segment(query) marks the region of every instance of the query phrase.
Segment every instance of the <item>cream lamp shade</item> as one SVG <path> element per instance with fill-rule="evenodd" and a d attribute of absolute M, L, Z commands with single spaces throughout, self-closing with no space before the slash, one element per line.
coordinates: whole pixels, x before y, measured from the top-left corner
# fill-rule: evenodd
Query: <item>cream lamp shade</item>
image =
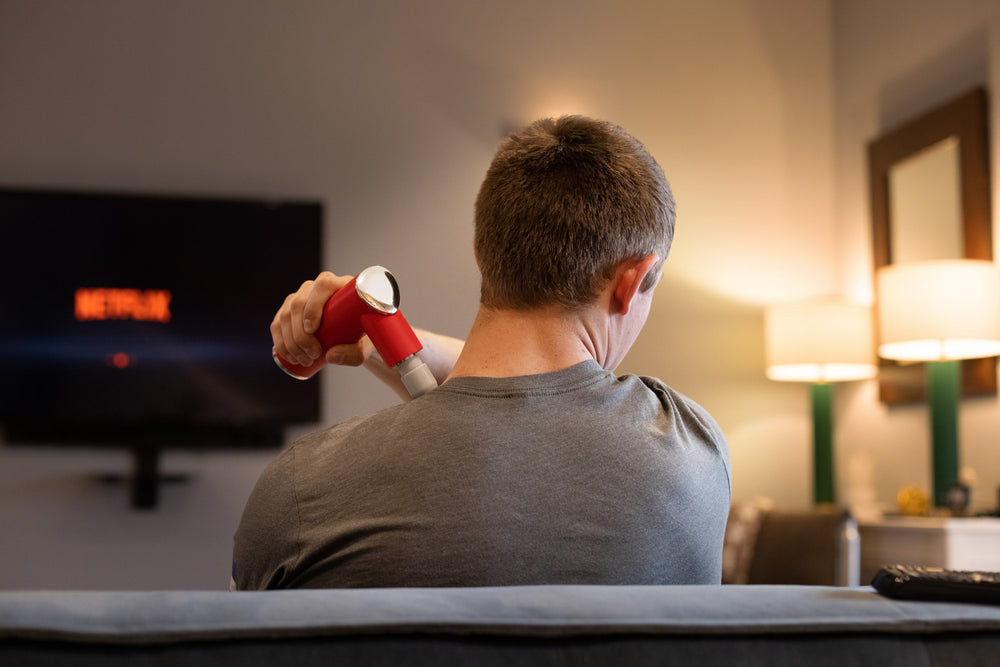
<path fill-rule="evenodd" d="M 889 265 L 879 269 L 877 276 L 880 340 L 878 354 L 884 358 L 903 361 L 929 361 L 966 359 L 1000 355 L 1000 273 L 993 262 L 982 260 L 936 260 Z"/>
<path fill-rule="evenodd" d="M 772 380 L 810 382 L 833 382 L 873 378 L 877 373 L 873 349 L 872 315 L 869 307 L 834 298 L 827 298 L 802 302 L 772 305 L 765 311 L 765 322 L 767 377 Z"/>

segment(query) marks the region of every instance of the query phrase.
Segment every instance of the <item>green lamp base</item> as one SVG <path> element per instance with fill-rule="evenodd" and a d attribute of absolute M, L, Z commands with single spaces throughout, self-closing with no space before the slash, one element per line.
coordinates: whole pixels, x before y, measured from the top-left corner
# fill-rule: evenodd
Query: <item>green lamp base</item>
<path fill-rule="evenodd" d="M 811 397 L 813 417 L 814 445 L 813 451 L 814 485 L 814 503 L 819 504 L 835 503 L 832 435 L 833 425 L 832 409 L 833 385 L 828 383 L 816 383 L 811 386 Z"/>
<path fill-rule="evenodd" d="M 927 362 L 928 396 L 931 420 L 933 492 L 933 500 L 936 507 L 947 507 L 947 497 L 949 489 L 958 482 L 958 405 L 960 393 L 961 369 L 961 362 L 957 360 Z"/>

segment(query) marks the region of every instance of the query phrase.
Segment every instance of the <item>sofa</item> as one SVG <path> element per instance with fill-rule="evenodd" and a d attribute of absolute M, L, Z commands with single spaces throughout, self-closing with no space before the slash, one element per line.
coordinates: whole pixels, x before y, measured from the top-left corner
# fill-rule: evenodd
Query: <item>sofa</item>
<path fill-rule="evenodd" d="M 659 587 L 547 586 L 497 588 L 324 590 L 228 593 L 224 591 L 95 592 L 0 591 L 0 665 L 22 666 L 101 665 L 293 665 L 657 665 L 901 665 L 1000 665 L 1000 606 L 896 601 L 882 597 L 870 588 L 780 585 Z"/>

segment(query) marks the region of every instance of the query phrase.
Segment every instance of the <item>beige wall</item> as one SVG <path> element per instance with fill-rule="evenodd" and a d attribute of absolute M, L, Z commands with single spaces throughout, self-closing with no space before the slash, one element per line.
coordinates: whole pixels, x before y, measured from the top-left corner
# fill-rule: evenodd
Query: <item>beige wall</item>
<path fill-rule="evenodd" d="M 414 323 L 462 337 L 475 310 L 477 293 L 470 224 L 473 198 L 496 142 L 508 128 L 541 115 L 574 111 L 616 120 L 644 140 L 661 162 L 676 192 L 680 212 L 675 246 L 647 328 L 621 370 L 660 376 L 712 410 L 727 433 L 733 455 L 736 499 L 769 496 L 784 505 L 806 505 L 810 499 L 810 427 L 806 387 L 768 382 L 763 375 L 762 304 L 846 289 L 866 297 L 868 286 L 862 144 L 876 130 L 886 82 L 912 72 L 969 32 L 987 40 L 998 19 L 981 25 L 987 2 L 976 3 L 939 44 L 922 34 L 938 30 L 939 18 L 921 12 L 896 69 L 881 72 L 884 54 L 869 26 L 910 3 L 813 0 L 680 0 L 469 3 L 456 0 L 356 3 L 308 1 L 14 2 L 0 3 L 0 183 L 198 193 L 309 196 L 327 201 L 327 260 L 331 269 L 351 273 L 375 262 L 390 266 L 403 282 L 403 309 Z M 192 588 L 222 586 L 227 578 L 231 534 L 246 496 L 267 454 L 168 454 L 167 470 L 195 473 L 188 485 L 166 488 L 160 509 L 146 516 L 129 511 L 122 491 L 89 483 L 87 474 L 128 465 L 119 454 L 0 448 L 0 532 L 19 536 L 15 547 L 0 549 L 0 587 Z M 883 452 L 902 437 L 926 437 L 921 414 L 886 416 L 863 383 L 838 392 L 838 457 L 863 446 Z M 324 376 L 327 422 L 386 405 L 395 399 L 361 372 L 339 369 Z M 963 412 L 985 435 L 997 410 L 992 404 Z M 919 463 L 900 465 L 919 477 Z M 895 477 L 879 488 L 890 493 Z"/>

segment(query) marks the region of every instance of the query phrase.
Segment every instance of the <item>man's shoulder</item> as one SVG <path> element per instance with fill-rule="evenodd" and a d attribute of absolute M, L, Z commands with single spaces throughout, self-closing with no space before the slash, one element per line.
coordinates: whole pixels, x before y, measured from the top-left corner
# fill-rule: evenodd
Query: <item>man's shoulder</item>
<path fill-rule="evenodd" d="M 640 383 L 653 394 L 664 410 L 675 417 L 691 425 L 699 425 L 703 433 L 723 448 L 726 447 L 725 439 L 720 427 L 710 412 L 699 403 L 655 377 L 634 375 L 636 376 L 625 376 L 635 382 Z"/>
<path fill-rule="evenodd" d="M 331 446 L 344 442 L 350 442 L 353 437 L 366 432 L 374 428 L 382 428 L 387 425 L 393 424 L 399 420 L 398 414 L 403 406 L 395 405 L 373 413 L 354 416 L 343 420 L 332 425 L 317 429 L 297 438 L 283 453 L 306 457 L 312 456 Z"/>
<path fill-rule="evenodd" d="M 654 394 L 659 401 L 666 407 L 681 406 L 712 419 L 707 410 L 694 400 L 656 377 L 641 375 L 632 375 L 619 378 L 620 381 L 630 380 L 641 384 Z"/>
<path fill-rule="evenodd" d="M 701 440 L 711 447 L 724 463 L 727 476 L 731 478 L 731 465 L 728 444 L 721 427 L 707 409 L 695 401 L 657 378 L 645 376 L 636 377 L 656 395 L 665 411 L 671 414 L 673 418 L 683 422 L 688 429 L 693 429 L 701 436 Z"/>

